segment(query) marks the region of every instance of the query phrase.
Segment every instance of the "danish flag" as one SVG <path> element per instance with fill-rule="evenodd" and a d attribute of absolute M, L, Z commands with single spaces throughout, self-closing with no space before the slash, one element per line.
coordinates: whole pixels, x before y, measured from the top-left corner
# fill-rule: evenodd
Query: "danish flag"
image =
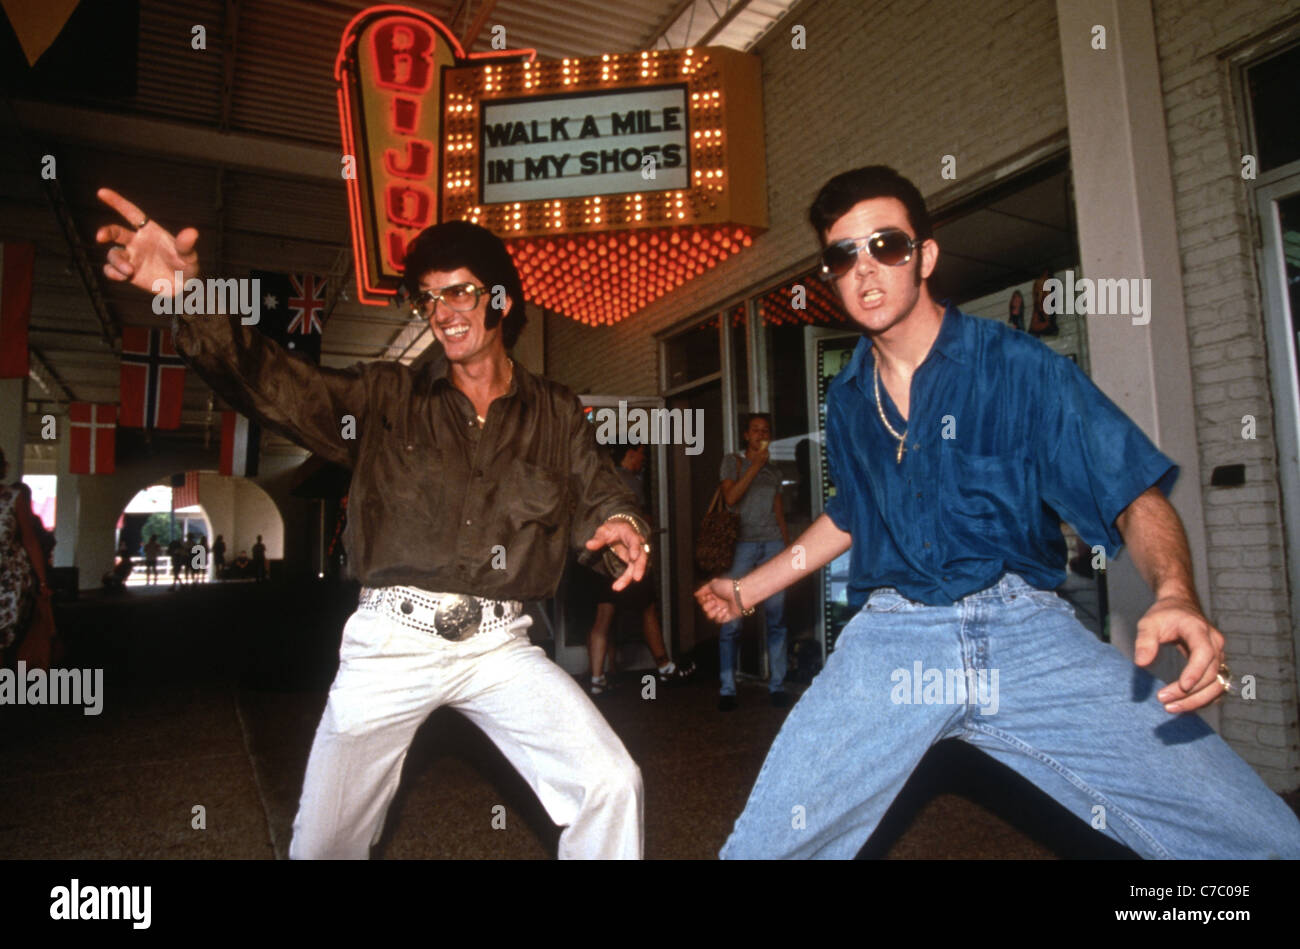
<path fill-rule="evenodd" d="M 115 435 L 118 405 L 110 404 L 70 403 L 69 408 L 69 420 L 71 429 L 69 471 L 74 474 L 112 474 L 115 470 Z"/>
<path fill-rule="evenodd" d="M 179 429 L 185 378 L 185 364 L 175 350 L 170 331 L 137 327 L 123 327 L 122 334 L 121 378 L 121 425 L 125 427 L 169 429 Z"/>

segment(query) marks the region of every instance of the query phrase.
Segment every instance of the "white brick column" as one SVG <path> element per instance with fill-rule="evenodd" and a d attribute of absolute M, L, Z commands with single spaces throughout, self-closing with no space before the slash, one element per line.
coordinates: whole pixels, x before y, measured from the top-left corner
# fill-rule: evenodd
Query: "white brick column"
<path fill-rule="evenodd" d="M 1182 468 L 1172 499 L 1185 524 L 1194 560 L 1195 581 L 1205 609 L 1210 612 L 1204 517 L 1187 331 L 1166 129 L 1152 12 L 1148 0 L 1056 0 L 1083 275 L 1089 278 L 1151 279 L 1150 323 L 1136 326 L 1129 317 L 1093 315 L 1086 318 L 1092 375 L 1097 384 Z M 1113 642 L 1130 656 L 1137 623 L 1153 596 L 1126 556 L 1108 569 Z M 1183 657 L 1167 649 L 1157 664 L 1158 675 L 1177 675 Z M 1097 26 L 1104 28 L 1105 49 L 1094 48 Z M 1206 719 L 1218 723 L 1217 707 Z"/>

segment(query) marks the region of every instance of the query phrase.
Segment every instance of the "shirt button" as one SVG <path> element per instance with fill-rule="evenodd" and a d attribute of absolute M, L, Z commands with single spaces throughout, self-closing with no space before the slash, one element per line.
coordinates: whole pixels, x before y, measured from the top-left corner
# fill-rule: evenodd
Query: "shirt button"
<path fill-rule="evenodd" d="M 465 523 L 467 527 L 472 525 L 472 519 L 466 519 Z"/>

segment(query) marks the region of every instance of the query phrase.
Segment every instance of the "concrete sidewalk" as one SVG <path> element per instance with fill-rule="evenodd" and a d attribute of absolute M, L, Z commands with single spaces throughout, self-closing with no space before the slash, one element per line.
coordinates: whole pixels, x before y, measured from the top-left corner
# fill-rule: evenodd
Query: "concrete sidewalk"
<path fill-rule="evenodd" d="M 332 588 L 208 585 L 178 591 L 146 590 L 59 606 L 58 620 L 72 650 L 66 665 L 105 668 L 103 711 L 87 717 L 80 707 L 4 706 L 0 713 L 0 858 L 126 858 L 253 859 L 285 857 L 309 747 L 334 670 L 338 639 L 356 593 Z M 638 678 L 629 675 L 598 704 L 640 766 L 645 780 L 646 856 L 661 859 L 712 859 L 726 839 L 786 712 L 772 708 L 761 685 L 742 688 L 737 712 L 716 711 L 716 684 L 701 678 L 643 701 Z M 894 858 L 1083 858 L 1131 856 L 997 763 L 960 743 L 945 742 L 933 748 L 861 855 Z M 559 833 L 528 788 L 480 731 L 446 708 L 433 715 L 417 733 L 377 856 L 388 858 L 552 858 Z M 206 829 L 193 828 L 195 805 L 205 808 Z M 505 807 L 505 829 L 493 828 L 494 806 Z"/>

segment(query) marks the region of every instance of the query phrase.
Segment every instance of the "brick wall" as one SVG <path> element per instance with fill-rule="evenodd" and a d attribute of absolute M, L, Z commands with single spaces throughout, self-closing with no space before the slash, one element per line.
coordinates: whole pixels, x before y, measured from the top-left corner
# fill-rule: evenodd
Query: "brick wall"
<path fill-rule="evenodd" d="M 1235 674 L 1253 673 L 1258 679 L 1258 698 L 1252 702 L 1230 701 L 1223 705 L 1222 734 L 1274 789 L 1293 789 L 1300 783 L 1300 736 L 1297 729 L 1296 668 L 1284 556 L 1285 552 L 1264 325 L 1248 212 L 1250 197 L 1240 174 L 1240 160 L 1246 149 L 1240 140 L 1237 116 L 1244 104 L 1233 102 L 1230 64 L 1219 56 L 1224 50 L 1265 34 L 1300 10 L 1300 3 L 1274 0 L 1242 0 L 1226 5 L 1210 0 L 1156 0 L 1153 4 L 1173 176 L 1205 504 L 1212 601 Z M 1238 488 L 1209 488 L 1208 481 L 1214 465 L 1245 463 L 1246 485 Z M 1258 425 L 1255 441 L 1242 438 L 1242 417 L 1253 414 Z"/>

